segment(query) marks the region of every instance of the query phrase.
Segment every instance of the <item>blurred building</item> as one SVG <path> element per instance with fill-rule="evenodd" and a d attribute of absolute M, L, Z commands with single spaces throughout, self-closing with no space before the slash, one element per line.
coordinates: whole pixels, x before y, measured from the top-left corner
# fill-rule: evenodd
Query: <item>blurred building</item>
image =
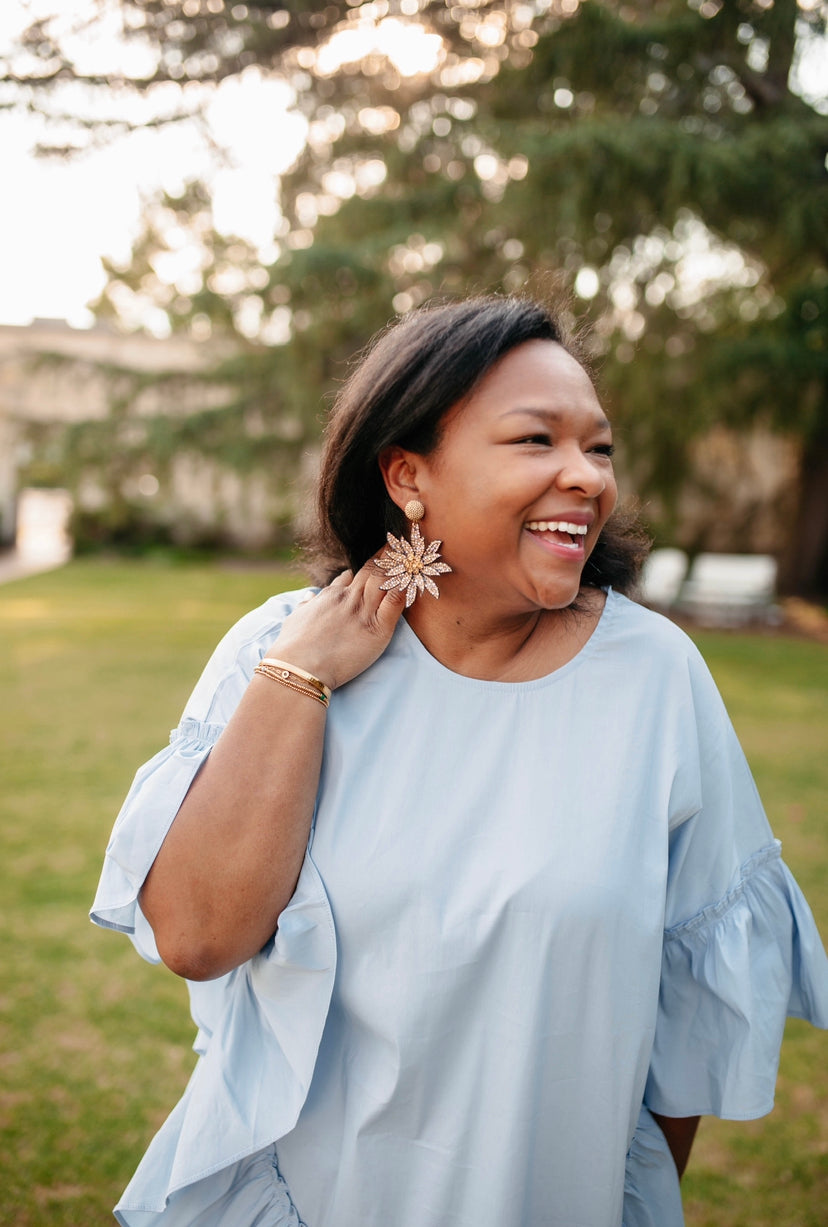
<path fill-rule="evenodd" d="M 205 376 L 223 354 L 215 340 L 200 342 L 177 336 L 162 340 L 141 333 L 124 334 L 103 323 L 88 330 L 75 330 L 62 321 L 38 320 L 29 326 L 0 326 L 0 542 L 13 543 L 23 487 L 70 489 L 77 514 L 104 522 L 115 504 L 137 519 L 125 522 L 157 529 L 179 543 L 211 542 L 251 550 L 272 544 L 295 517 L 314 465 L 313 448 L 290 450 L 291 422 L 280 423 L 286 451 L 282 469 L 264 447 L 257 465 L 241 465 L 231 453 L 240 433 L 257 447 L 274 425 L 253 411 L 227 435 L 227 447 L 201 448 L 198 430 L 162 460 L 153 448 L 151 425 L 190 417 L 226 403 L 234 391 Z M 670 524 L 668 539 L 689 550 L 778 554 L 783 550 L 797 483 L 796 443 L 762 430 L 737 434 L 718 427 L 691 448 L 691 476 L 671 510 L 645 499 L 644 512 L 650 523 Z M 70 463 L 62 443 L 76 426 L 93 435 L 95 422 L 112 427 L 98 437 L 98 453 L 83 444 Z M 59 494 L 30 514 L 45 521 L 66 507 L 65 494 Z M 620 450 L 620 488 L 634 494 L 634 482 L 624 476 L 623 445 Z"/>
<path fill-rule="evenodd" d="M 208 350 L 187 339 L 172 338 L 161 340 L 142 334 L 122 334 L 102 323 L 89 330 L 74 329 L 61 320 L 40 319 L 28 326 L 0 325 L 0 536 L 7 543 L 14 539 L 21 472 L 32 462 L 38 425 L 43 427 L 107 419 L 112 409 L 113 375 L 119 370 L 150 374 L 173 370 L 189 376 L 208 365 Z M 142 411 L 149 413 L 163 411 L 163 405 L 149 387 Z M 200 404 L 196 388 L 192 388 L 192 408 Z"/>
<path fill-rule="evenodd" d="M 217 541 L 254 549 L 272 542 L 274 522 L 283 521 L 292 508 L 264 460 L 258 471 L 242 472 L 219 452 L 200 448 L 197 429 L 188 446 L 177 446 L 161 459 L 152 437 L 153 424 L 179 421 L 221 406 L 234 393 L 208 374 L 220 359 L 233 353 L 226 344 L 178 337 L 159 339 L 142 333 L 124 334 L 103 323 L 88 330 L 75 330 L 60 320 L 37 320 L 30 326 L 0 326 L 0 543 L 13 544 L 21 513 L 20 491 L 31 487 L 70 489 L 77 523 L 114 521 L 128 513 L 123 529 L 128 535 L 131 525 L 185 542 Z M 253 436 L 261 428 L 257 422 L 245 422 L 244 431 Z M 86 432 L 84 438 L 65 445 L 73 429 Z M 45 500 L 40 500 L 40 518 L 48 517 Z M 93 424 L 111 427 L 96 432 Z"/>

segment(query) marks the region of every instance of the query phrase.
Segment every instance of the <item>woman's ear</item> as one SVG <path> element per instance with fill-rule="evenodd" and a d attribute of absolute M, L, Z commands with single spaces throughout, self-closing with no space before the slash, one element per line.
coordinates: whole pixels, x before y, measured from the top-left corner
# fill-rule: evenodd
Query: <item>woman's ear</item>
<path fill-rule="evenodd" d="M 401 509 L 413 498 L 417 497 L 420 493 L 417 483 L 417 457 L 415 453 L 410 452 L 396 445 L 391 445 L 380 452 L 378 462 L 389 497 Z"/>

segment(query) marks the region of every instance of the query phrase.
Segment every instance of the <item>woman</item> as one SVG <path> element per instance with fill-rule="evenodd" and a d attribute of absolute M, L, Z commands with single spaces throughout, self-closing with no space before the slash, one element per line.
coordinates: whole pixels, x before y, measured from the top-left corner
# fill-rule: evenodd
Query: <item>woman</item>
<path fill-rule="evenodd" d="M 276 597 L 241 620 L 217 649 L 166 749 L 140 771 L 114 832 L 92 918 L 130 933 L 141 952 L 188 978 L 201 1058 L 184 1097 L 154 1141 L 116 1212 L 122 1224 L 449 1227 L 678 1227 L 682 1220 L 678 1181 L 700 1113 L 744 1119 L 769 1112 L 785 1013 L 828 1026 L 828 964 L 808 908 L 781 859 L 714 683 L 690 641 L 672 624 L 626 599 L 644 549 L 616 517 L 611 432 L 591 382 L 554 318 L 538 304 L 504 297 L 414 312 L 376 341 L 341 393 L 329 427 L 319 487 L 317 553 L 328 560 L 323 588 Z"/>

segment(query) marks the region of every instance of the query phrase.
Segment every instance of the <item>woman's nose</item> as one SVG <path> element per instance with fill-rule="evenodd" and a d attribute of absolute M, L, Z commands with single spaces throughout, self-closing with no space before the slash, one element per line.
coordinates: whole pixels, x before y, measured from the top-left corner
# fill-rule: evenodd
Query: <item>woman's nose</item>
<path fill-rule="evenodd" d="M 606 487 L 606 475 L 592 457 L 585 453 L 578 447 L 567 453 L 558 476 L 558 484 L 565 489 L 578 489 L 590 497 L 597 497 Z"/>

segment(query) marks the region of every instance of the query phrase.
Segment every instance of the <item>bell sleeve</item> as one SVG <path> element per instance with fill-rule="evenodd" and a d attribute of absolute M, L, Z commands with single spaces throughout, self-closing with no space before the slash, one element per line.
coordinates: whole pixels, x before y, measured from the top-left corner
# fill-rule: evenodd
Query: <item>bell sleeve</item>
<path fill-rule="evenodd" d="M 118 1221 L 133 1227 L 152 1221 L 190 1222 L 232 1176 L 232 1165 L 275 1141 L 293 1128 L 308 1092 L 330 1003 L 336 967 L 336 938 L 332 914 L 324 885 L 308 849 L 293 896 L 280 917 L 276 933 L 253 959 L 214 981 L 188 982 L 191 1012 L 199 1031 L 194 1046 L 200 1057 L 184 1095 L 152 1143 L 116 1210 Z M 154 935 L 139 906 L 139 890 L 192 782 L 236 708 L 259 660 L 266 654 L 287 615 L 308 593 L 300 592 L 275 598 L 241 620 L 220 643 L 194 690 L 168 746 L 139 770 L 113 829 L 90 918 L 98 925 L 127 933 L 144 959 L 159 961 Z"/>
<path fill-rule="evenodd" d="M 192 782 L 235 711 L 257 664 L 280 630 L 283 620 L 307 593 L 301 592 L 277 596 L 239 621 L 219 643 L 187 703 L 178 727 L 171 732 L 169 744 L 139 769 L 120 812 L 107 847 L 102 874 L 90 915 L 95 924 L 127 933 L 142 956 L 153 963 L 160 961 L 152 931 L 142 912 L 138 898 L 141 887 Z"/>
<path fill-rule="evenodd" d="M 652 1112 L 675 1117 L 710 1114 L 730 1119 L 754 1119 L 771 1111 L 785 1018 L 793 1015 L 828 1029 L 828 960 L 809 907 L 781 856 L 781 845 L 773 838 L 744 756 L 715 685 L 700 657 L 689 658 L 680 768 L 676 773 L 672 809 L 662 970 L 654 1044 L 644 1102 Z"/>
<path fill-rule="evenodd" d="M 138 893 L 191 784 L 225 726 L 203 722 L 185 716 L 171 733 L 169 745 L 139 769 L 119 815 L 106 851 L 103 871 L 90 915 L 95 924 L 128 934 L 142 957 L 155 964 L 160 961 L 152 931 L 141 910 Z"/>

